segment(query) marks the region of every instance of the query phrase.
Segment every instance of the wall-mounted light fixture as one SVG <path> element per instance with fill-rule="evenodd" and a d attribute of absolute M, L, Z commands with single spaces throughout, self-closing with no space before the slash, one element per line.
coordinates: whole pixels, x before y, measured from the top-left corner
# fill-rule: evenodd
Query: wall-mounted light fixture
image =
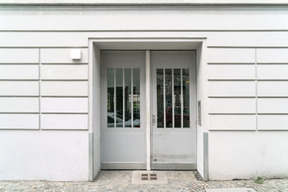
<path fill-rule="evenodd" d="M 79 49 L 71 49 L 70 56 L 71 54 L 71 59 L 74 60 L 81 60 L 81 50 Z"/>

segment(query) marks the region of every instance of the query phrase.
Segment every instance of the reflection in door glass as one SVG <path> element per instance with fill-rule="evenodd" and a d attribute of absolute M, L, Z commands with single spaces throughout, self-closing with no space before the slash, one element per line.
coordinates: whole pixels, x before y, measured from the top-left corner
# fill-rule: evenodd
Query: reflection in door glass
<path fill-rule="evenodd" d="M 121 127 L 132 128 L 130 127 L 140 128 L 140 69 L 122 68 L 108 68 L 107 73 L 107 127 Z"/>
<path fill-rule="evenodd" d="M 123 69 L 116 69 L 116 118 L 116 127 L 123 127 Z"/>
<path fill-rule="evenodd" d="M 107 72 L 107 126 L 110 127 L 114 127 L 114 117 L 113 119 L 114 113 L 114 69 L 108 69 Z"/>
<path fill-rule="evenodd" d="M 174 69 L 174 127 L 176 128 L 180 128 L 181 126 L 181 80 L 180 69 Z"/>
<path fill-rule="evenodd" d="M 124 72 L 125 83 L 125 87 L 124 91 L 125 95 L 125 127 L 130 127 L 132 126 L 131 122 L 131 112 L 132 102 L 131 85 L 131 69 L 125 69 Z M 126 123 L 126 122 L 130 122 L 131 123 Z"/>
<path fill-rule="evenodd" d="M 183 126 L 184 128 L 188 128 L 190 123 L 190 115 L 189 108 L 190 110 L 189 101 L 189 69 L 184 69 L 182 70 L 183 86 L 183 118 Z"/>
<path fill-rule="evenodd" d="M 165 69 L 165 93 L 166 97 L 165 102 L 166 120 L 166 128 L 172 128 L 172 91 L 173 87 L 172 82 L 172 69 Z"/>
<path fill-rule="evenodd" d="M 190 122 L 189 89 L 190 84 L 189 79 L 189 69 L 183 69 L 177 68 L 175 69 L 157 69 L 157 128 L 186 128 L 190 127 Z"/>
<path fill-rule="evenodd" d="M 163 69 L 157 69 L 157 127 L 160 128 L 164 128 L 164 109 L 163 102 L 164 104 L 163 97 Z"/>
<path fill-rule="evenodd" d="M 134 119 L 133 123 L 134 127 L 140 127 L 140 70 L 138 69 L 133 69 L 133 121 Z"/>

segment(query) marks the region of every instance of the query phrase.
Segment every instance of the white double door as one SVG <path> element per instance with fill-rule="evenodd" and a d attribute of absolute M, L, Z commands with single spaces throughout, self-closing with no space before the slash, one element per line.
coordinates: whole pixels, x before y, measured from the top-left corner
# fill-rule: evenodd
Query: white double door
<path fill-rule="evenodd" d="M 195 104 L 196 100 L 195 75 L 195 51 L 101 51 L 102 68 L 101 87 L 102 96 L 101 117 L 101 169 L 172 169 L 176 170 L 180 169 L 185 170 L 196 169 L 196 145 Z"/>

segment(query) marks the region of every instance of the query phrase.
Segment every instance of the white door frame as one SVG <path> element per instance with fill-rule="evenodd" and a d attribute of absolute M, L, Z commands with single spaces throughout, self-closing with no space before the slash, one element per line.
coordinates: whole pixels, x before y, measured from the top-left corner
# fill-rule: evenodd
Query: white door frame
<path fill-rule="evenodd" d="M 204 49 L 206 53 L 206 37 L 197 37 L 193 38 L 189 37 L 175 38 L 155 38 L 151 39 L 147 38 L 135 38 L 124 37 L 120 38 L 89 38 L 89 180 L 93 180 L 100 170 L 101 159 L 100 144 L 99 140 L 101 135 L 100 132 L 101 126 L 99 122 L 100 117 L 99 110 L 94 110 L 99 108 L 101 102 L 100 95 L 100 79 L 99 77 L 101 72 L 100 68 L 101 64 L 100 59 L 100 50 L 106 50 L 111 49 L 118 50 L 156 50 L 154 49 L 163 50 L 190 50 L 192 49 L 201 50 L 203 56 Z M 146 70 L 146 74 L 148 78 L 146 78 L 146 94 L 150 96 L 146 98 L 146 106 L 148 107 L 146 111 L 146 122 L 152 122 L 150 114 L 151 114 L 150 92 L 150 54 L 146 52 Z M 151 123 L 146 123 L 147 159 L 147 164 L 146 169 L 150 170 L 151 161 L 150 157 L 151 157 L 150 139 L 151 135 Z M 205 161 L 205 156 L 201 167 L 207 167 L 204 163 Z M 199 59 L 198 63 L 205 63 L 205 61 Z M 203 145 L 200 150 L 203 152 Z M 197 149 L 197 155 L 198 153 L 198 147 Z"/>
<path fill-rule="evenodd" d="M 146 107 L 146 170 L 149 171 L 151 170 L 151 111 L 150 94 L 151 87 L 150 82 L 150 64 L 151 66 L 150 59 L 150 50 L 146 50 L 146 103 L 145 101 Z"/>

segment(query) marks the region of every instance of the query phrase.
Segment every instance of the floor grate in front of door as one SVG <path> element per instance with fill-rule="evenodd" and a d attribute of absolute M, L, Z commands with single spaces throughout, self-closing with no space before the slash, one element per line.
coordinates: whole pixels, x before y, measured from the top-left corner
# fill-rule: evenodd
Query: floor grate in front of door
<path fill-rule="evenodd" d="M 141 180 L 157 180 L 157 173 L 148 173 L 150 174 L 146 173 L 142 173 L 141 176 Z"/>
<path fill-rule="evenodd" d="M 195 177 L 198 181 L 203 181 L 203 179 L 201 175 L 200 175 L 198 171 L 193 171 L 193 173 Z"/>
<path fill-rule="evenodd" d="M 164 184 L 168 183 L 165 171 L 133 171 L 132 176 L 132 184 Z"/>

